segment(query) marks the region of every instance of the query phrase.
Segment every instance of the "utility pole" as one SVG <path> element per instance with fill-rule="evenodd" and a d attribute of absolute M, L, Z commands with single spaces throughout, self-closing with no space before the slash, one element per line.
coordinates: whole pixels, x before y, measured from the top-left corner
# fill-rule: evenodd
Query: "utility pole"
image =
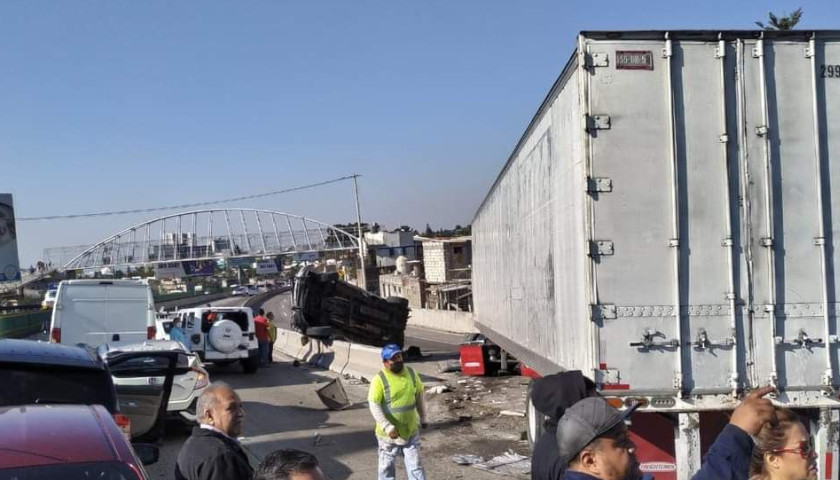
<path fill-rule="evenodd" d="M 357 178 L 361 175 L 356 174 L 352 175 L 354 185 L 354 191 L 357 219 L 357 227 L 359 246 L 360 267 L 359 272 L 358 279 L 361 285 L 359 285 L 362 289 L 367 290 L 366 274 L 365 269 L 365 248 L 364 235 L 362 231 L 361 220 L 360 205 Z"/>

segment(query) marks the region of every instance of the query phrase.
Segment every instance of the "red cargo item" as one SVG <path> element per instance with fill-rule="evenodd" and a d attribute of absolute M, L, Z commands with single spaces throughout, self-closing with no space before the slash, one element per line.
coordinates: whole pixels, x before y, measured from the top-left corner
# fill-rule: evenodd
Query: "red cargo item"
<path fill-rule="evenodd" d="M 543 377 L 540 374 L 523 363 L 520 367 L 520 375 L 528 377 L 534 379 L 538 379 Z"/>
<path fill-rule="evenodd" d="M 463 375 L 478 376 L 482 376 L 486 374 L 485 355 L 484 348 L 484 342 L 471 342 L 462 344 L 459 350 L 460 356 L 461 370 Z"/>

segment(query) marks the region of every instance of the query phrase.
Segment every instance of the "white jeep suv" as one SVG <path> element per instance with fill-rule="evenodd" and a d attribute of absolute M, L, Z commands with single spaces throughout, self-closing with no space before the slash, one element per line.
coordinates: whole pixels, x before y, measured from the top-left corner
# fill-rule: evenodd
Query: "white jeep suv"
<path fill-rule="evenodd" d="M 238 361 L 242 364 L 245 373 L 255 373 L 259 366 L 259 354 L 252 309 L 248 307 L 203 307 L 179 310 L 170 315 L 170 320 L 179 319 L 191 352 L 196 353 L 203 362 L 225 365 Z"/>

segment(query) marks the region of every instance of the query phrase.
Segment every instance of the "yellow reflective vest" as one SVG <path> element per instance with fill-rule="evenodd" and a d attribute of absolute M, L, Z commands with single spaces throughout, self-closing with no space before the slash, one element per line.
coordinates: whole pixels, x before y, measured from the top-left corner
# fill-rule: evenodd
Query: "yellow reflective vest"
<path fill-rule="evenodd" d="M 417 373 L 411 367 L 406 367 L 397 375 L 387 369 L 382 370 L 371 380 L 368 401 L 382 406 L 386 417 L 397 429 L 401 438 L 408 439 L 419 431 L 420 421 L 416 403 L 417 396 L 423 392 L 423 385 Z M 383 437 L 389 437 L 378 423 L 376 429 L 376 435 Z"/>

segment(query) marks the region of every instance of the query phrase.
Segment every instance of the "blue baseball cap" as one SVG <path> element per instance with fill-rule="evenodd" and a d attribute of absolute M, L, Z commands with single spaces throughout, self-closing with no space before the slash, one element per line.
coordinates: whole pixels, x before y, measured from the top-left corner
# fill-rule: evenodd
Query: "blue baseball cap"
<path fill-rule="evenodd" d="M 389 344 L 384 346 L 381 352 L 381 357 L 383 361 L 391 360 L 395 355 L 403 353 L 401 347 L 396 344 Z"/>

